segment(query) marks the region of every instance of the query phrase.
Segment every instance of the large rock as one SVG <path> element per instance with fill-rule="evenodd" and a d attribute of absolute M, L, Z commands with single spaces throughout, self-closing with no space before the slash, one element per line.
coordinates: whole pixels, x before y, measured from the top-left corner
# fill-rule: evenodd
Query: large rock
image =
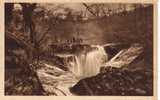
<path fill-rule="evenodd" d="M 71 92 L 77 95 L 114 95 L 119 96 L 117 95 L 134 96 L 139 96 L 137 95 L 145 96 L 149 96 L 153 95 L 153 90 L 152 75 L 148 72 L 144 72 L 140 70 L 131 71 L 129 70 L 118 68 L 116 68 L 108 67 L 104 73 L 101 73 L 95 76 L 88 78 L 83 79 L 81 80 L 75 85 L 71 88 L 70 89 Z"/>
<path fill-rule="evenodd" d="M 128 48 L 123 49 L 118 52 L 115 56 L 110 59 L 111 60 L 107 62 L 104 66 L 108 66 L 117 67 L 119 68 L 123 66 L 127 66 L 139 56 L 144 50 L 143 51 L 143 46 L 140 44 L 134 43 L 136 44 L 133 44 Z"/>

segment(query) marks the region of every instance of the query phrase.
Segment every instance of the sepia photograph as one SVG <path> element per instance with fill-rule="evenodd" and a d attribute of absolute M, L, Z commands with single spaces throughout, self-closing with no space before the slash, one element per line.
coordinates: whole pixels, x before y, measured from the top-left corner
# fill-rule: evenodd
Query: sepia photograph
<path fill-rule="evenodd" d="M 16 2 L 10 3 L 4 3 L 4 21 L 5 27 L 4 31 L 5 39 L 5 56 L 4 79 L 4 95 L 7 96 L 154 96 L 154 53 L 153 43 L 154 31 L 153 23 L 154 13 L 154 5 L 147 3 L 98 3 L 80 2 L 75 3 L 71 2 L 63 3 L 29 3 Z"/>

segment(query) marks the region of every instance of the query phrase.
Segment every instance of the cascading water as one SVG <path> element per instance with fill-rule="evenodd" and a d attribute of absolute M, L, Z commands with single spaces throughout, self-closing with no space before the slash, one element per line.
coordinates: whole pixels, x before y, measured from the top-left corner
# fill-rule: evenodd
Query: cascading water
<path fill-rule="evenodd" d="M 101 66 L 103 64 L 107 61 L 107 54 L 105 52 L 104 48 L 101 46 L 96 46 L 97 48 L 98 49 L 91 52 L 87 53 L 86 57 L 86 61 L 85 66 L 83 69 L 85 70 L 83 70 L 84 74 L 83 72 L 84 77 L 88 77 L 98 74 Z"/>
<path fill-rule="evenodd" d="M 106 62 L 108 58 L 107 59 L 107 54 L 105 52 L 104 48 L 102 46 L 96 45 L 95 47 L 95 45 L 91 47 L 96 48 L 97 48 L 97 49 L 90 51 L 85 54 L 83 53 L 75 56 L 75 59 L 71 62 L 70 63 L 70 71 L 76 75 L 78 77 L 83 78 L 93 76 L 99 73 L 99 72 L 101 65 L 102 65 Z"/>

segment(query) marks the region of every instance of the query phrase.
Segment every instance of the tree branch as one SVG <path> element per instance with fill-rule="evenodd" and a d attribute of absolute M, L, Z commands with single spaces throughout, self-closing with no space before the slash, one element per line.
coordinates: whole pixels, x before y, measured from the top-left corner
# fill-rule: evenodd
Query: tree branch
<path fill-rule="evenodd" d="M 83 3 L 82 3 L 90 13 L 97 17 L 97 16 L 87 4 Z"/>

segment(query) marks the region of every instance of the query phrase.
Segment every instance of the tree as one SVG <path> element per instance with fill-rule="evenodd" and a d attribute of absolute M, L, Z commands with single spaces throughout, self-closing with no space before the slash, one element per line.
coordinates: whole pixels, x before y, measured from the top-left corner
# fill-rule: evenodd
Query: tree
<path fill-rule="evenodd" d="M 35 35 L 35 31 L 34 33 L 35 28 L 35 24 L 33 22 L 32 18 L 34 9 L 36 8 L 36 3 L 31 4 L 27 3 L 21 3 L 22 8 L 22 12 L 25 24 L 25 28 L 26 30 L 29 29 L 30 33 L 30 37 L 31 43 L 35 42 L 35 36 L 34 38 Z"/>
<path fill-rule="evenodd" d="M 9 23 L 10 24 L 11 21 L 13 17 L 12 15 L 13 15 L 12 11 L 13 13 L 14 4 L 12 3 L 6 3 L 5 6 L 5 24 L 7 27 Z"/>

